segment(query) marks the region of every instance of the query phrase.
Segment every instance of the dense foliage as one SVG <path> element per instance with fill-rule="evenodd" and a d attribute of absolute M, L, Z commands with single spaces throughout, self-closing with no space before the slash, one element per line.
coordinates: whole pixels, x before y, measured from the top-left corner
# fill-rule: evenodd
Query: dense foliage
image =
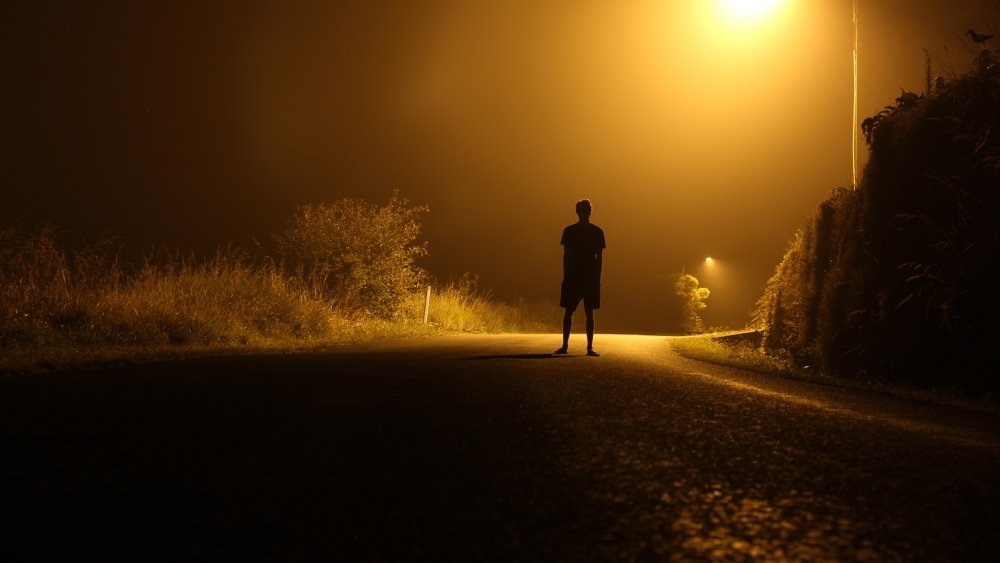
<path fill-rule="evenodd" d="M 382 318 L 392 318 L 398 314 L 403 303 L 424 281 L 425 273 L 415 266 L 416 259 L 426 254 L 426 244 L 416 244 L 421 229 L 420 216 L 427 207 L 408 207 L 408 201 L 395 192 L 384 207 L 359 199 L 343 199 L 330 203 L 300 205 L 284 232 L 275 235 L 279 257 L 289 273 L 306 281 L 321 298 L 330 300 L 342 311 L 372 315 Z"/>
<path fill-rule="evenodd" d="M 1000 66 L 988 51 L 982 52 L 969 72 L 950 80 L 940 80 L 925 94 L 902 93 L 894 105 L 865 121 L 863 129 L 871 154 L 857 190 L 838 188 L 812 215 L 790 245 L 758 304 L 756 319 L 764 334 L 763 347 L 828 373 L 982 392 L 996 391 L 992 350 L 1000 308 L 995 259 L 1000 253 Z"/>
<path fill-rule="evenodd" d="M 710 289 L 699 286 L 700 282 L 697 278 L 689 274 L 679 274 L 674 281 L 674 294 L 680 298 L 682 311 L 682 330 L 687 333 L 699 333 L 704 332 L 704 323 L 700 313 L 708 307 L 704 301 L 710 296 Z"/>

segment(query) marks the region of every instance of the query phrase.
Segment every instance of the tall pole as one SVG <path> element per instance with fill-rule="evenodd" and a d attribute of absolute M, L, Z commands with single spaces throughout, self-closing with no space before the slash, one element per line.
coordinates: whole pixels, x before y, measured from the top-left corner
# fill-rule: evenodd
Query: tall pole
<path fill-rule="evenodd" d="M 858 0 L 854 0 L 853 5 L 853 93 L 852 116 L 852 135 L 851 139 L 852 163 L 852 189 L 857 189 L 858 159 L 858 92 L 858 47 L 859 43 L 858 6 Z"/>
<path fill-rule="evenodd" d="M 426 289 L 426 292 L 424 306 L 423 323 L 427 325 L 429 318 L 429 311 L 431 292 L 431 287 L 429 284 Z"/>

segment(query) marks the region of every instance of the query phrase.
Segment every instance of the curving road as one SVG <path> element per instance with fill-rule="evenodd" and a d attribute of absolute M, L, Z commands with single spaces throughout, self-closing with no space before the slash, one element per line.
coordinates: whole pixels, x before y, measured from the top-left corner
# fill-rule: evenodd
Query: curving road
<path fill-rule="evenodd" d="M 816 561 L 996 561 L 1000 556 L 1000 421 L 993 417 L 826 386 L 783 380 L 684 359 L 671 352 L 668 337 L 597 335 L 601 358 L 585 358 L 581 341 L 567 358 L 549 355 L 560 339 L 553 335 L 476 335 L 407 340 L 311 353 L 202 358 L 52 375 L 0 379 L 0 514 L 5 520 L 0 560 L 339 561 L 556 561 L 769 560 Z"/>

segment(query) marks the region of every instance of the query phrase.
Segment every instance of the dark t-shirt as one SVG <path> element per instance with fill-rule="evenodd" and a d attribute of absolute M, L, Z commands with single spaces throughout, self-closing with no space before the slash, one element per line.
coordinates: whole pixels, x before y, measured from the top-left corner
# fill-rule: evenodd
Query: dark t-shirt
<path fill-rule="evenodd" d="M 598 267 L 598 257 L 601 251 L 606 248 L 605 236 L 603 230 L 599 227 L 590 223 L 579 222 L 568 226 L 564 229 L 561 240 L 564 250 L 564 279 L 571 280 L 593 279 L 600 274 Z"/>

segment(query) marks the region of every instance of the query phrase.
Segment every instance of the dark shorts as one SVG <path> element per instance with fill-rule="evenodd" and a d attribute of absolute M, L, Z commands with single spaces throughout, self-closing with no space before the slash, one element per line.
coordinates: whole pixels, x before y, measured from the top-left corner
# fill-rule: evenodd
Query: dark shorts
<path fill-rule="evenodd" d="M 578 306 L 580 301 L 583 300 L 585 308 L 594 309 L 600 309 L 601 291 L 600 282 L 588 281 L 564 280 L 561 285 L 560 307 L 570 309 L 574 309 Z"/>

